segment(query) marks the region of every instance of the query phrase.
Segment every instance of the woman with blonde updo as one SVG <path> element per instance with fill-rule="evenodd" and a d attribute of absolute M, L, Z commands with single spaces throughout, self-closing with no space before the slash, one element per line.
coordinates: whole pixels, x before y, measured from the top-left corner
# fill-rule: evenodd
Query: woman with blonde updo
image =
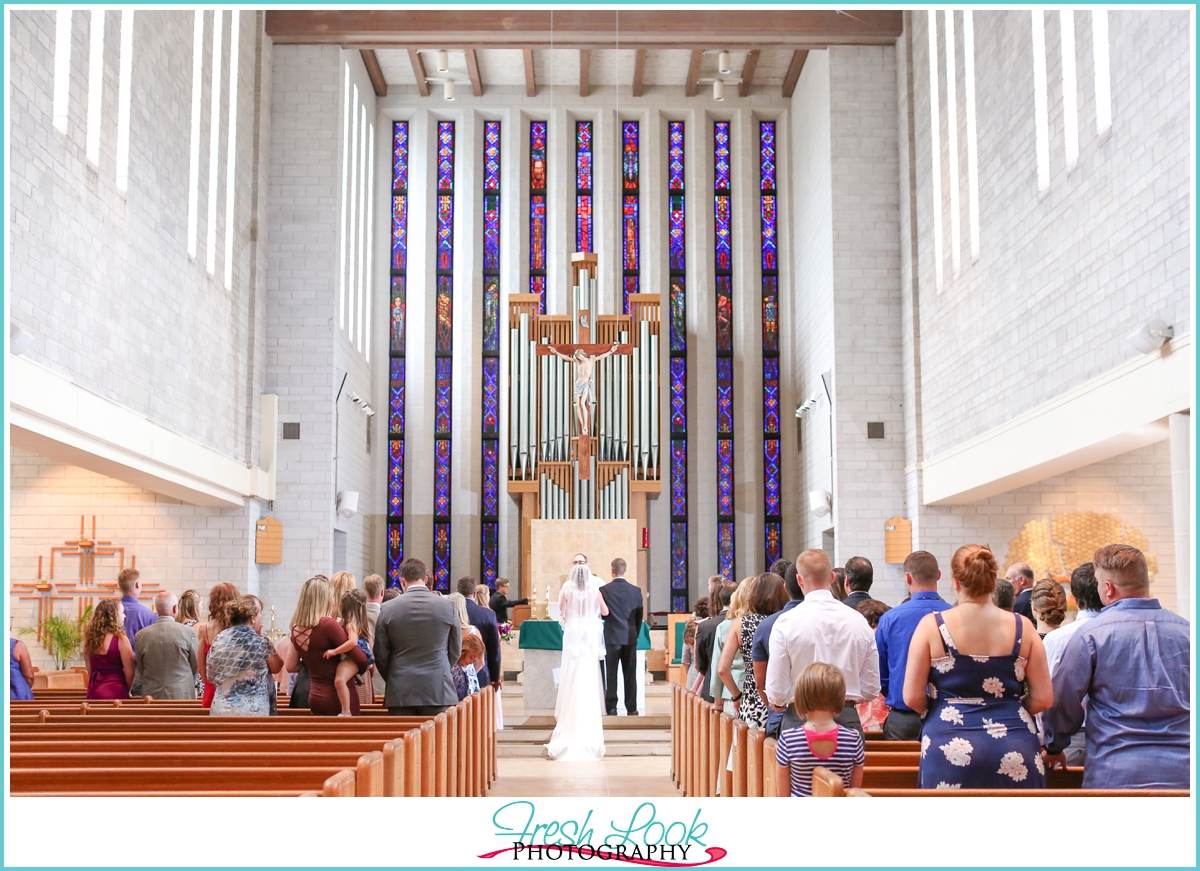
<path fill-rule="evenodd" d="M 135 667 L 133 650 L 124 630 L 124 609 L 119 599 L 104 599 L 97 603 L 84 629 L 84 650 L 88 679 L 86 699 L 129 699 L 129 688 L 133 683 Z"/>
<path fill-rule="evenodd" d="M 953 608 L 922 617 L 910 645 L 903 695 L 906 704 L 924 717 L 919 778 L 920 788 L 1045 788 L 1046 778 L 1034 715 L 1052 706 L 1053 692 L 1044 647 L 1029 619 L 998 608 L 991 599 L 999 568 L 988 546 L 973 544 L 958 548 L 951 561 L 952 585 L 959 598 Z"/>
<path fill-rule="evenodd" d="M 223 610 L 229 626 L 214 639 L 208 654 L 208 681 L 215 691 L 210 712 L 215 716 L 268 716 L 271 712 L 271 695 L 275 687 L 270 675 L 283 667 L 282 658 L 277 654 L 270 639 L 262 634 L 262 603 L 256 596 L 242 596 L 228 603 Z"/>
<path fill-rule="evenodd" d="M 1052 578 L 1047 578 L 1037 582 L 1032 590 L 1031 605 L 1037 624 L 1037 631 L 1040 637 L 1044 639 L 1046 635 L 1060 627 L 1064 623 L 1067 606 L 1067 600 L 1061 584 Z"/>

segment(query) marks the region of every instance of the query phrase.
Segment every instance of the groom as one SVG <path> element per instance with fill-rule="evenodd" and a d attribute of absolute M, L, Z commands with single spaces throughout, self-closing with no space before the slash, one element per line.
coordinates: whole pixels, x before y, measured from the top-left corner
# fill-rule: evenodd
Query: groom
<path fill-rule="evenodd" d="M 624 682 L 624 696 L 626 711 L 631 716 L 637 715 L 636 649 L 643 615 L 643 603 L 641 589 L 625 581 L 626 561 L 617 557 L 611 564 L 612 581 L 599 588 L 609 612 L 604 618 L 604 638 L 606 650 L 605 671 L 605 699 L 606 713 L 611 716 L 617 714 L 617 664 L 620 660 Z"/>

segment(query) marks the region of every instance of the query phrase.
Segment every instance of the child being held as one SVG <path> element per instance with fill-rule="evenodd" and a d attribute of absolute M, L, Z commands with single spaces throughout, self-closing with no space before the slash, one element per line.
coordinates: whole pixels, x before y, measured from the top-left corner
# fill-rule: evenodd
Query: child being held
<path fill-rule="evenodd" d="M 802 726 L 783 731 L 779 736 L 776 755 L 778 796 L 808 797 L 812 796 L 812 773 L 820 765 L 841 778 L 846 787 L 861 787 L 865 762 L 864 742 L 860 733 L 834 722 L 845 706 L 845 681 L 840 669 L 827 663 L 813 662 L 803 671 L 795 683 L 794 702 L 797 713 L 806 720 Z"/>
<path fill-rule="evenodd" d="M 370 627 L 364 603 L 354 595 L 354 591 L 348 591 L 341 602 L 342 618 L 342 625 L 348 637 L 346 642 L 324 653 L 324 658 L 341 657 L 335 672 L 334 684 L 342 710 L 340 716 L 352 716 L 349 682 L 357 677 L 358 667 L 352 659 L 343 655 L 357 646 L 365 653 L 369 665 L 374 663 L 370 645 Z"/>

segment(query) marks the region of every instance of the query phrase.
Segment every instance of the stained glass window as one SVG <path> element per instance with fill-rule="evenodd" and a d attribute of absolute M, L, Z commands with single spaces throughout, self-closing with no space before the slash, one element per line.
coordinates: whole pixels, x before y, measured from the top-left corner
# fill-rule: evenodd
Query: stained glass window
<path fill-rule="evenodd" d="M 730 170 L 730 122 L 714 121 L 714 228 L 717 378 L 717 520 L 718 571 L 728 580 L 733 581 L 735 547 L 734 512 L 734 442 L 733 375 L 732 236 Z"/>
<path fill-rule="evenodd" d="M 778 233 L 776 206 L 776 137 L 774 121 L 760 121 L 760 178 L 762 343 L 763 347 L 763 405 L 764 461 L 763 472 L 764 502 L 764 556 L 766 567 L 782 556 L 782 525 L 781 490 L 782 482 L 780 426 L 779 296 L 778 291 Z"/>
<path fill-rule="evenodd" d="M 500 387 L 499 366 L 500 222 L 501 192 L 500 187 L 501 121 L 486 121 L 484 125 L 484 158 L 483 189 L 484 223 L 482 361 L 482 406 L 481 531 L 480 576 L 483 583 L 493 586 L 498 574 L 499 509 L 499 417 Z"/>
<path fill-rule="evenodd" d="M 547 176 L 547 121 L 531 121 L 530 126 L 530 255 L 529 263 L 530 293 L 540 296 L 539 311 L 543 315 L 546 311 L 546 262 L 547 198 L 546 194 Z"/>
<path fill-rule="evenodd" d="M 640 277 L 639 244 L 640 215 L 639 164 L 639 124 L 635 121 L 624 121 L 622 125 L 622 205 L 623 313 L 629 315 L 629 295 L 639 293 Z"/>
<path fill-rule="evenodd" d="M 592 121 L 576 121 L 576 251 L 585 252 L 592 252 L 593 234 L 592 157 Z"/>
<path fill-rule="evenodd" d="M 407 233 L 408 121 L 395 121 L 393 125 L 393 164 L 389 363 L 388 452 L 387 467 L 387 581 L 390 586 L 399 586 L 399 567 L 404 557 L 404 483 L 405 377 L 406 373 L 405 346 Z"/>
<path fill-rule="evenodd" d="M 685 250 L 684 121 L 670 121 L 668 125 L 668 152 L 669 210 L 668 243 L 669 290 L 670 466 L 671 558 L 670 591 L 671 611 L 679 613 L 688 611 L 689 604 L 688 515 L 688 462 L 687 359 Z"/>
<path fill-rule="evenodd" d="M 455 121 L 439 121 L 438 125 L 437 152 L 437 238 L 435 340 L 434 483 L 433 523 L 434 527 L 433 578 L 435 590 L 449 591 L 451 559 L 451 481 L 453 418 L 452 413 L 453 365 L 454 207 Z"/>

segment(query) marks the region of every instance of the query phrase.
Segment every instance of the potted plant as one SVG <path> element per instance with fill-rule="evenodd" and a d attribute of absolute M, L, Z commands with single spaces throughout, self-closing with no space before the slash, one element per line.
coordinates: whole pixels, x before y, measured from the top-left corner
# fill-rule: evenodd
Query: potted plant
<path fill-rule="evenodd" d="M 68 669 L 72 661 L 77 658 L 82 648 L 84 627 L 93 609 L 89 606 L 78 620 L 55 615 L 45 618 L 39 625 L 38 629 L 42 642 L 54 660 L 58 670 L 62 671 Z M 33 634 L 34 630 L 26 627 L 19 634 L 26 635 Z"/>

